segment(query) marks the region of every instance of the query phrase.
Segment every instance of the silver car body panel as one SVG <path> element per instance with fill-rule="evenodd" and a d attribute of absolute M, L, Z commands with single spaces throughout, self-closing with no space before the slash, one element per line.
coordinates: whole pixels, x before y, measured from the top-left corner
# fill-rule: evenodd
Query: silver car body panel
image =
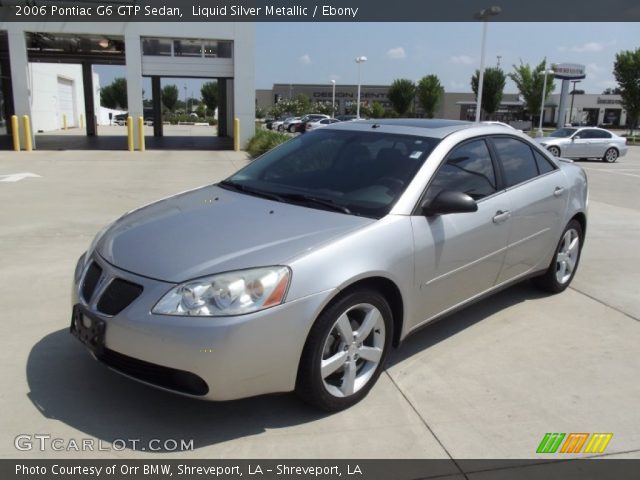
<path fill-rule="evenodd" d="M 127 214 L 109 227 L 78 267 L 81 272 L 89 258 L 99 263 L 107 276 L 120 277 L 145 287 L 141 296 L 113 318 L 95 311 L 95 300 L 86 306 L 107 323 L 105 344 L 108 349 L 148 362 L 192 372 L 204 379 L 209 387 L 208 399 L 225 400 L 294 389 L 298 364 L 309 330 L 320 313 L 340 293 L 360 281 L 380 278 L 396 287 L 402 299 L 403 313 L 398 337 L 402 339 L 417 328 L 508 283 L 546 269 L 565 226 L 576 214 L 587 214 L 587 188 L 585 172 L 577 165 L 555 159 L 525 136 L 507 127 L 450 122 L 448 126 L 430 129 L 397 124 L 382 124 L 377 131 L 442 138 L 388 214 L 378 220 L 283 203 L 210 186 L 183 193 Z M 414 212 L 429 182 L 450 151 L 462 141 L 493 134 L 522 138 L 558 168 L 478 201 L 478 212 L 425 217 Z M 151 314 L 155 303 L 179 282 L 215 273 L 271 265 L 287 265 L 293 274 L 284 304 L 255 313 L 230 317 L 186 317 Z M 372 122 L 355 121 L 333 124 L 321 130 L 371 130 Z M 82 278 L 76 278 L 72 302 L 83 303 L 79 295 Z"/>

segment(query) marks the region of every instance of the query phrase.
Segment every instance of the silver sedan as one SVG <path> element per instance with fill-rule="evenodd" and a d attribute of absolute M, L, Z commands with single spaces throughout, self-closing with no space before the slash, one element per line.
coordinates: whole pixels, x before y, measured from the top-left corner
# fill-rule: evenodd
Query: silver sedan
<path fill-rule="evenodd" d="M 182 193 L 125 214 L 98 234 L 75 268 L 71 331 L 99 361 L 118 372 L 156 387 L 198 398 L 222 400 L 294 390 L 305 400 L 325 410 L 341 410 L 361 400 L 378 380 L 390 349 L 416 330 L 505 287 L 529 278 L 546 291 L 557 293 L 566 289 L 575 275 L 587 225 L 587 183 L 583 169 L 569 161 L 555 158 L 527 137 L 510 128 L 443 120 L 399 120 L 340 122 L 285 142 L 222 182 Z"/>
<path fill-rule="evenodd" d="M 625 138 L 616 135 L 604 129 L 593 127 L 567 127 L 556 130 L 547 137 L 542 137 L 535 140 L 544 147 L 553 155 L 557 157 L 574 158 L 594 158 L 601 159 L 606 162 L 613 163 L 620 157 L 626 155 L 628 149 Z"/>

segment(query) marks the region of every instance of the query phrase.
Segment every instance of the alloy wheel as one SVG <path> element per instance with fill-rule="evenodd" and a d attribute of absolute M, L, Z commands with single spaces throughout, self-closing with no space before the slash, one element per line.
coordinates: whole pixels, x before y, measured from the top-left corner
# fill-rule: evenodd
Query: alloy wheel
<path fill-rule="evenodd" d="M 559 284 L 563 285 L 570 280 L 574 271 L 578 260 L 580 247 L 580 237 L 578 232 L 574 229 L 570 228 L 565 233 L 556 257 L 556 278 Z"/>

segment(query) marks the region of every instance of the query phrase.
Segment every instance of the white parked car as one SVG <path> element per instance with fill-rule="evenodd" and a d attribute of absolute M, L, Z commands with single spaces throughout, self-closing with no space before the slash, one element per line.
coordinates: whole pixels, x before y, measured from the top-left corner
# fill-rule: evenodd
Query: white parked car
<path fill-rule="evenodd" d="M 320 119 L 312 121 L 306 123 L 305 127 L 305 131 L 307 132 L 331 125 L 331 124 L 340 122 L 341 121 L 334 118 L 328 118 L 324 119 Z"/>
<path fill-rule="evenodd" d="M 284 131 L 284 123 L 292 120 L 297 117 L 288 117 L 284 119 L 275 120 L 272 124 L 272 128 L 271 129 L 275 131 L 282 132 Z"/>
<path fill-rule="evenodd" d="M 556 157 L 575 158 L 597 158 L 609 163 L 613 163 L 620 157 L 626 155 L 628 148 L 626 142 L 626 138 L 620 137 L 604 129 L 593 127 L 567 127 L 556 130 L 547 137 L 536 138 L 536 141 Z"/>

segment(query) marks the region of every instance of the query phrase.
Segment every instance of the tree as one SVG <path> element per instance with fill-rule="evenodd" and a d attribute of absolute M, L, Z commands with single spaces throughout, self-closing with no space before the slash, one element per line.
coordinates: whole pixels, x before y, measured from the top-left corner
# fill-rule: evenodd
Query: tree
<path fill-rule="evenodd" d="M 415 96 L 416 89 L 415 85 L 411 80 L 405 79 L 395 79 L 390 88 L 389 88 L 387 96 L 394 109 L 400 116 L 404 116 L 408 111 Z"/>
<path fill-rule="evenodd" d="M 601 93 L 604 95 L 609 95 L 620 94 L 621 92 L 621 91 L 620 87 L 616 87 L 614 88 L 607 88 Z"/>
<path fill-rule="evenodd" d="M 426 118 L 433 118 L 438 105 L 444 96 L 444 88 L 436 75 L 428 75 L 419 80 L 416 89 L 418 102 L 425 112 Z"/>
<path fill-rule="evenodd" d="M 109 85 L 104 87 L 100 90 L 101 100 L 101 105 L 107 108 L 113 109 L 126 110 L 127 108 L 127 82 L 125 78 L 117 78 Z"/>
<path fill-rule="evenodd" d="M 210 110 L 213 114 L 218 106 L 218 86 L 217 82 L 207 82 L 202 85 L 201 90 L 201 94 L 202 100 L 208 110 Z"/>
<path fill-rule="evenodd" d="M 379 118 L 383 118 L 385 114 L 385 110 L 383 106 L 379 102 L 375 101 L 374 101 L 371 106 L 370 111 L 370 117 L 375 119 Z"/>
<path fill-rule="evenodd" d="M 503 91 L 505 87 L 506 77 L 503 71 L 499 68 L 490 68 L 485 69 L 483 80 L 482 105 L 482 110 L 490 117 L 498 110 L 503 96 Z M 471 86 L 477 100 L 479 85 L 479 70 L 477 70 L 471 79 Z"/>
<path fill-rule="evenodd" d="M 622 98 L 622 104 L 627 112 L 627 123 L 629 126 L 631 135 L 633 135 L 633 131 L 637 124 L 640 117 L 640 47 L 634 51 L 629 50 L 619 52 L 616 56 L 613 74 L 620 87 L 620 94 Z"/>
<path fill-rule="evenodd" d="M 541 63 L 532 70 L 530 66 L 521 62 L 520 66 L 512 65 L 515 71 L 507 75 L 516 85 L 525 103 L 525 108 L 534 120 L 536 112 L 539 112 L 542 102 L 542 94 L 544 79 L 544 73 L 546 66 L 546 58 Z M 546 92 L 544 100 L 546 100 L 555 87 L 552 75 L 548 75 Z"/>
<path fill-rule="evenodd" d="M 161 95 L 163 105 L 171 112 L 174 112 L 177 104 L 178 98 L 178 90 L 177 86 L 173 85 L 167 85 L 162 88 L 162 97 Z"/>

